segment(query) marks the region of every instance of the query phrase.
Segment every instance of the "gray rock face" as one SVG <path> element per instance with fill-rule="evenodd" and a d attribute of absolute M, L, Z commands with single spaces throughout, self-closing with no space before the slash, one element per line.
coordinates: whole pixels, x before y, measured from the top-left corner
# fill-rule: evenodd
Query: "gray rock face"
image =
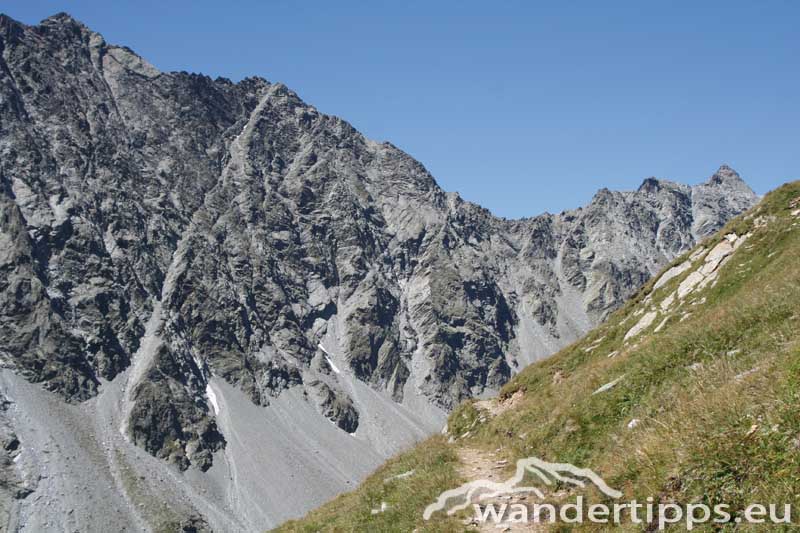
<path fill-rule="evenodd" d="M 344 376 L 350 376 L 398 404 L 409 403 L 409 395 L 446 410 L 467 397 L 498 388 L 520 367 L 555 351 L 597 324 L 666 263 L 757 201 L 755 195 L 732 169 L 724 166 L 705 183 L 694 187 L 648 178 L 636 192 L 599 191 L 587 207 L 520 220 L 505 220 L 440 188 L 422 165 L 392 145 L 370 141 L 341 119 L 321 114 L 284 86 L 253 77 L 237 83 L 184 72 L 162 73 L 126 48 L 116 46 L 62 13 L 31 28 L 0 15 L 0 360 L 3 366 L 76 404 L 96 397 L 108 383 L 122 382 L 118 410 L 125 438 L 141 448 L 182 468 L 209 469 L 229 438 L 218 425 L 210 379 L 219 378 L 265 409 L 287 390 L 299 390 L 312 407 L 346 433 L 361 432 L 363 403 Z"/>

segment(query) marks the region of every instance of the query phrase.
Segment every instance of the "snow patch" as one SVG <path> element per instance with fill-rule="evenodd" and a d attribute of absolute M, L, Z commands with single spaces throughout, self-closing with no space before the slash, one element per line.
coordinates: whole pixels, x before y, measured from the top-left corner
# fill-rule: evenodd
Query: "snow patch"
<path fill-rule="evenodd" d="M 212 388 L 210 383 L 207 383 L 205 391 L 207 398 L 213 409 L 215 415 L 218 415 L 220 411 L 217 398 L 215 393 Z"/>
<path fill-rule="evenodd" d="M 328 364 L 331 368 L 336 374 L 340 374 L 341 372 L 339 368 L 334 364 L 331 358 L 329 353 L 324 346 L 320 343 L 319 342 L 318 346 L 325 354 L 325 358 Z"/>
<path fill-rule="evenodd" d="M 331 368 L 336 374 L 340 374 L 341 373 L 337 366 L 334 364 L 330 357 L 326 355 L 325 358 L 327 362 Z"/>

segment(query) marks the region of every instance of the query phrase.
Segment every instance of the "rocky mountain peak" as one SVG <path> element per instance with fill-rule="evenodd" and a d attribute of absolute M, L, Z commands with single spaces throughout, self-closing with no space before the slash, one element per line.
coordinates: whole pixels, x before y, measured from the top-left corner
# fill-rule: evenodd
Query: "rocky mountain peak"
<path fill-rule="evenodd" d="M 23 25 L 14 19 L 4 14 L 0 13 L 0 35 L 3 41 L 14 41 L 19 38 L 20 38 L 23 32 Z M 0 52 L 2 52 L 3 43 L 0 41 Z"/>
<path fill-rule="evenodd" d="M 653 177 L 649 177 L 644 180 L 638 189 L 638 192 L 645 193 L 653 194 L 658 192 L 661 188 L 661 182 L 657 178 Z"/>
<path fill-rule="evenodd" d="M 722 164 L 716 172 L 709 178 L 708 182 L 709 184 L 734 186 L 739 187 L 743 186 L 747 187 L 745 182 L 735 170 L 726 164 Z"/>
<path fill-rule="evenodd" d="M 0 28 L 3 28 L 19 24 L 15 20 L 4 13 L 0 13 Z"/>
<path fill-rule="evenodd" d="M 93 33 L 86 25 L 74 18 L 69 14 L 65 12 L 60 12 L 41 21 L 38 26 L 33 26 L 39 29 L 42 34 L 54 33 L 64 38 L 82 38 Z"/>
<path fill-rule="evenodd" d="M 76 26 L 84 28 L 86 27 L 83 23 L 74 18 L 73 16 L 66 12 L 59 12 L 43 20 L 41 24 L 60 24 L 72 26 Z"/>
<path fill-rule="evenodd" d="M 694 219 L 694 231 L 696 235 L 708 234 L 721 228 L 720 222 L 720 214 L 724 214 L 721 219 L 728 219 L 752 206 L 758 197 L 753 191 L 741 178 L 737 172 L 730 167 L 723 164 L 716 173 L 709 178 L 706 182 L 693 188 L 692 195 Z"/>

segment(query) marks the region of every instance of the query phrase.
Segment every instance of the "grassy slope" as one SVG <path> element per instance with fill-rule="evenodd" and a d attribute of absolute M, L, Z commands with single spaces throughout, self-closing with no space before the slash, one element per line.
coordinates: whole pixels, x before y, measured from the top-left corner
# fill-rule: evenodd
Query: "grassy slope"
<path fill-rule="evenodd" d="M 659 333 L 652 332 L 666 314 L 661 314 L 643 334 L 624 343 L 625 333 L 638 321 L 643 307 L 657 306 L 690 272 L 677 277 L 652 294 L 653 281 L 601 326 L 552 357 L 525 369 L 500 391 L 501 403 L 516 392 L 514 407 L 480 425 L 473 421 L 489 415 L 468 401 L 450 415 L 450 434 L 469 435 L 450 444 L 442 437 L 433 438 L 387 463 L 353 493 L 345 494 L 302 519 L 284 525 L 279 531 L 459 531 L 465 528 L 456 519 L 422 522 L 422 510 L 441 491 L 458 486 L 456 446 L 496 450 L 510 462 L 530 456 L 592 468 L 628 499 L 655 496 L 662 501 L 728 503 L 735 509 L 749 502 L 787 502 L 800 509 L 800 239 L 800 218 L 791 215 L 790 203 L 800 196 L 800 182 L 790 183 L 768 195 L 760 205 L 703 244 L 708 250 L 730 233 L 753 233 L 723 267 L 716 285 L 688 295 Z M 624 375 L 618 385 L 604 393 L 592 395 L 597 388 Z M 385 483 L 385 478 L 414 469 L 414 475 Z M 373 515 L 370 511 L 383 503 L 389 504 L 386 512 Z M 640 420 L 633 430 L 627 427 L 633 418 Z"/>

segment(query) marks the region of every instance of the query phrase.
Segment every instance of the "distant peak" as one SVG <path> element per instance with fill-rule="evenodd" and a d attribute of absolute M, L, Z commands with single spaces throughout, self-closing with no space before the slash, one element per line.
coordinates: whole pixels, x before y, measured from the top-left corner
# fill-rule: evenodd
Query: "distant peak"
<path fill-rule="evenodd" d="M 86 32 L 90 31 L 88 27 L 80 21 L 76 19 L 66 12 L 60 12 L 41 21 L 39 26 L 43 28 L 62 29 L 69 31 L 73 31 L 77 30 L 81 32 Z"/>
<path fill-rule="evenodd" d="M 43 22 L 53 22 L 71 24 L 82 24 L 69 14 L 65 12 L 59 12 L 43 20 Z"/>
<path fill-rule="evenodd" d="M 0 27 L 21 26 L 24 25 L 15 19 L 4 13 L 0 13 Z"/>
<path fill-rule="evenodd" d="M 75 36 L 86 34 L 92 31 L 82 22 L 74 18 L 68 13 L 62 12 L 48 17 L 40 22 L 34 29 L 41 32 L 54 35 Z"/>
<path fill-rule="evenodd" d="M 596 192 L 591 201 L 591 204 L 600 204 L 604 202 L 608 201 L 613 198 L 614 194 L 609 188 L 603 187 Z"/>
<path fill-rule="evenodd" d="M 647 177 L 642 183 L 638 189 L 638 192 L 650 193 L 654 193 L 659 191 L 662 187 L 660 180 L 654 177 Z"/>
<path fill-rule="evenodd" d="M 21 37 L 24 31 L 25 25 L 5 14 L 0 14 L 0 39 L 6 40 L 10 42 L 15 41 Z"/>
<path fill-rule="evenodd" d="M 292 90 L 285 84 L 282 82 L 278 81 L 273 83 L 270 89 L 273 94 L 280 96 L 296 96 Z"/>
<path fill-rule="evenodd" d="M 722 164 L 712 177 L 708 181 L 709 184 L 715 184 L 717 185 L 729 183 L 743 183 L 743 181 L 739 174 L 732 168 L 726 164 Z"/>
<path fill-rule="evenodd" d="M 737 172 L 727 165 L 723 164 L 706 182 L 700 185 L 700 187 L 715 190 L 717 194 L 730 195 L 738 195 L 749 198 L 753 204 L 758 198 L 756 194 Z"/>

